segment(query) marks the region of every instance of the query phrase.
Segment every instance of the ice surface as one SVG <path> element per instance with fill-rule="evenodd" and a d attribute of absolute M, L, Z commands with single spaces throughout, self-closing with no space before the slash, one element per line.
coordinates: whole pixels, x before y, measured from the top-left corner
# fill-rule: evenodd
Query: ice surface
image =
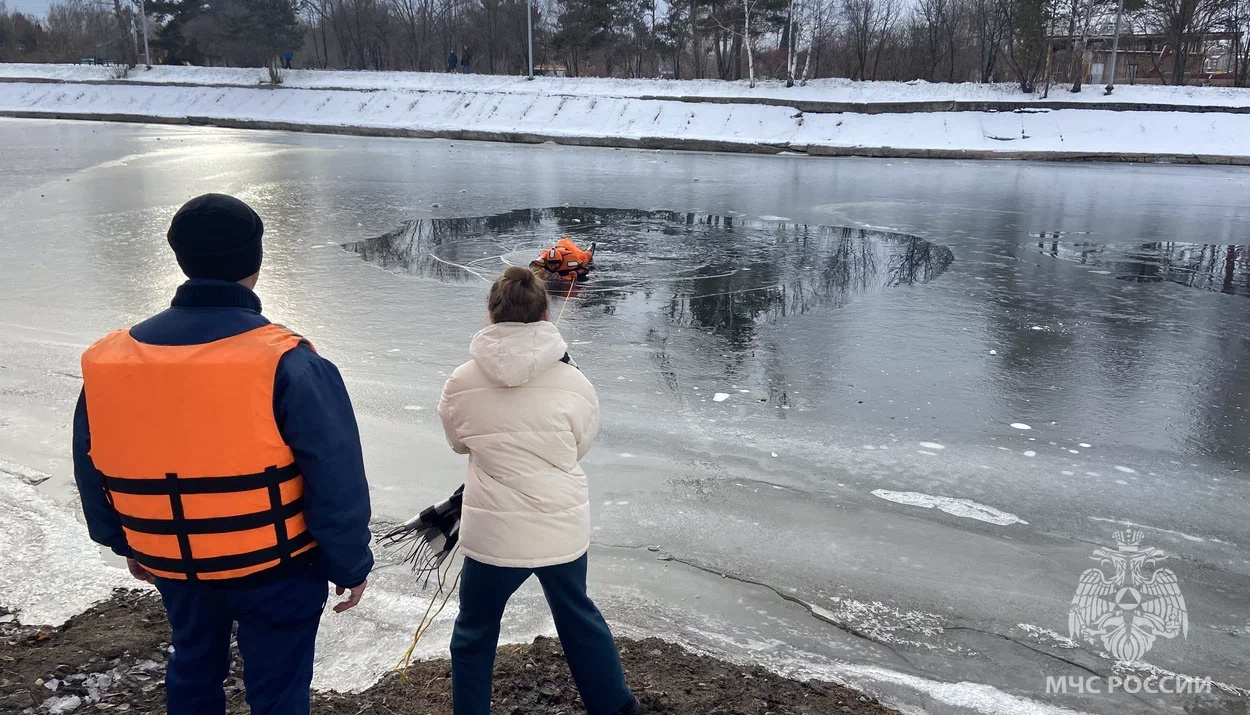
<path fill-rule="evenodd" d="M 911 506 L 919 506 L 925 508 L 936 508 L 955 516 L 974 519 L 1002 526 L 1014 524 L 1029 524 L 1017 516 L 971 500 L 937 496 L 915 492 L 900 492 L 878 489 L 872 491 L 872 495 L 894 502 Z"/>
<path fill-rule="evenodd" d="M 98 546 L 92 542 L 73 511 L 15 477 L 0 474 L 0 509 L 5 515 L 0 523 L 0 599 L 5 605 L 18 610 L 22 623 L 58 625 L 94 603 L 107 599 L 116 587 L 140 588 L 144 586 L 123 570 L 105 564 Z"/>
<path fill-rule="evenodd" d="M 1223 543 L 1218 539 L 1211 537 L 1197 536 L 1176 530 L 1146 525 L 1125 520 L 1112 519 L 1103 517 L 1096 517 L 1092 516 L 1088 518 L 1092 521 L 1122 525 L 1136 529 L 1143 529 L 1179 537 L 1187 541 L 1200 543 L 1210 541 L 1217 543 Z"/>

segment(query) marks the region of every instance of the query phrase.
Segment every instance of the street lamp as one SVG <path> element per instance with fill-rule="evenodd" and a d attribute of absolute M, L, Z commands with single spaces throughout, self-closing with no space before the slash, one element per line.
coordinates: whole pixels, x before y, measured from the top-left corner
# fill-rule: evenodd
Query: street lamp
<path fill-rule="evenodd" d="M 529 66 L 528 80 L 534 80 L 533 45 L 532 14 L 532 0 L 526 0 L 527 12 L 528 55 L 528 68 Z"/>
<path fill-rule="evenodd" d="M 1113 42 L 1113 51 L 1110 64 L 1110 72 L 1108 82 L 1105 89 L 1105 95 L 1111 95 L 1114 90 L 1118 52 L 1118 47 L 1124 3 L 1124 0 L 1119 1 L 1115 24 L 1115 34 Z"/>

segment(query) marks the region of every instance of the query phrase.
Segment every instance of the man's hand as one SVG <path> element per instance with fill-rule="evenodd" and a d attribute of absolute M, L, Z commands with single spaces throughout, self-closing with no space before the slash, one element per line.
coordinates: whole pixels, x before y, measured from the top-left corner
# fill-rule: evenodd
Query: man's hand
<path fill-rule="evenodd" d="M 126 558 L 127 566 L 130 573 L 135 579 L 151 584 L 155 584 L 156 577 L 133 558 Z"/>
<path fill-rule="evenodd" d="M 362 583 L 358 586 L 350 589 L 349 595 L 346 599 L 335 605 L 333 610 L 337 613 L 342 613 L 358 605 L 367 586 L 367 581 Z M 341 596 L 348 590 L 341 586 L 336 586 L 336 595 Z"/>

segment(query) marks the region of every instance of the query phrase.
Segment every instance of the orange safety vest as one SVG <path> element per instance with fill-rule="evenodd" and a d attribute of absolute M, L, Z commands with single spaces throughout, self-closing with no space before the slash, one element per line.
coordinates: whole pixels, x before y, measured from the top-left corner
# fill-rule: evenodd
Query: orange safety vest
<path fill-rule="evenodd" d="M 306 528 L 303 510 L 303 482 L 292 452 L 279 433 L 273 411 L 273 388 L 279 360 L 304 339 L 284 328 L 273 324 L 209 343 L 183 346 L 141 344 L 126 331 L 113 332 L 87 350 L 82 361 L 93 465 L 105 476 L 106 492 L 119 517 L 135 559 L 155 575 L 169 579 L 219 581 L 250 576 L 286 563 L 317 546 Z"/>
<path fill-rule="evenodd" d="M 561 239 L 554 247 L 546 249 L 541 253 L 537 262 L 550 273 L 554 274 L 564 280 L 584 279 L 593 264 L 593 252 L 579 247 L 570 239 L 566 237 Z"/>

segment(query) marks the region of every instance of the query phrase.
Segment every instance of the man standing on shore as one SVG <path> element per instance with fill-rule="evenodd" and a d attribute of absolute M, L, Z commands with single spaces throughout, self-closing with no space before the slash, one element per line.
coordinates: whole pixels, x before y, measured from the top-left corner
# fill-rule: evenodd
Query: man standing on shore
<path fill-rule="evenodd" d="M 339 372 L 302 337 L 265 319 L 255 292 L 262 259 L 263 221 L 248 205 L 230 196 L 210 194 L 188 201 L 174 217 L 167 238 L 188 281 L 177 290 L 171 308 L 131 328 L 111 333 L 87 350 L 82 359 L 84 388 L 75 413 L 73 449 L 75 476 L 91 538 L 126 558 L 132 576 L 157 585 L 168 613 L 174 646 L 165 681 L 170 715 L 224 714 L 233 624 L 244 663 L 246 698 L 254 715 L 308 715 L 315 639 L 331 581 L 350 596 L 334 608 L 342 612 L 358 604 L 372 566 L 369 496 L 355 415 Z"/>

